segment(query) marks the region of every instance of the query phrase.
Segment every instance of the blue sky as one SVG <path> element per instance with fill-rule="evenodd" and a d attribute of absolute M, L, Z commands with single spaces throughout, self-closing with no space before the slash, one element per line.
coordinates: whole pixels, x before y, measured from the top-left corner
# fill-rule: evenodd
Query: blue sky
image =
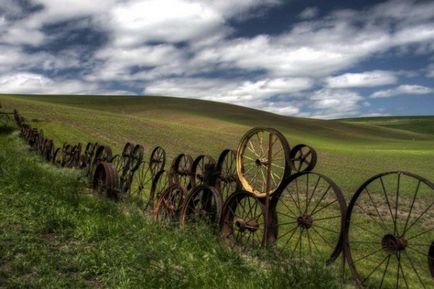
<path fill-rule="evenodd" d="M 342 1 L 213 0 L 99 0 L 0 0 L 0 93 L 84 94 L 118 94 L 163 95 L 213 100 L 251 107 L 285 115 L 324 118 L 388 115 L 434 115 L 434 1 Z"/>

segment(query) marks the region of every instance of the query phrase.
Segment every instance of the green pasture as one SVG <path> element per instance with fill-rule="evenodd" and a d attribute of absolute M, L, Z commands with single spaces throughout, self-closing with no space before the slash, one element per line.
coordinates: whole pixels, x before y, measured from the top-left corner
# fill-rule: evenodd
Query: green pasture
<path fill-rule="evenodd" d="M 432 131 L 433 117 L 417 118 L 410 125 L 402 119 L 397 122 L 383 118 L 381 124 L 370 120 L 322 120 L 281 116 L 257 110 L 227 104 L 198 100 L 164 97 L 136 96 L 26 96 L 1 95 L 0 100 L 4 110 L 18 109 L 32 125 L 43 129 L 46 136 L 53 138 L 57 144 L 95 141 L 111 145 L 115 151 L 119 152 L 125 142 L 141 143 L 146 147 L 148 157 L 153 146 L 160 145 L 165 148 L 170 159 L 182 152 L 195 155 L 207 153 L 216 158 L 224 148 L 236 148 L 242 135 L 253 126 L 264 126 L 277 128 L 284 133 L 291 146 L 301 143 L 309 144 L 318 151 L 319 159 L 316 171 L 331 177 L 343 190 L 348 198 L 364 180 L 373 175 L 384 171 L 397 170 L 404 170 L 419 174 L 429 179 L 434 179 L 434 135 Z M 386 123 L 396 123 L 392 127 Z"/>

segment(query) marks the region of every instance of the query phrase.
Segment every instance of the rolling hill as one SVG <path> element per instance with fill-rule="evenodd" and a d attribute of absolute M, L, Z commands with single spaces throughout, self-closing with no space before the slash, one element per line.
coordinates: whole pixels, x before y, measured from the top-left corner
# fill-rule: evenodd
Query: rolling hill
<path fill-rule="evenodd" d="M 262 111 L 227 104 L 198 100 L 166 97 L 136 96 L 113 96 L 1 95 L 0 100 L 4 110 L 18 109 L 30 122 L 33 126 L 42 128 L 47 136 L 52 137 L 59 146 L 64 142 L 82 142 L 95 141 L 111 145 L 115 151 L 120 151 L 124 143 L 128 141 L 143 144 L 148 152 L 156 145 L 162 145 L 166 150 L 170 158 L 182 152 L 194 155 L 208 153 L 217 158 L 219 153 L 226 148 L 236 148 L 242 135 L 253 126 L 264 126 L 276 128 L 283 132 L 292 146 L 302 142 L 313 146 L 319 152 L 319 164 L 315 170 L 331 177 L 343 188 L 347 196 L 352 194 L 357 187 L 371 175 L 388 170 L 406 170 L 433 179 L 434 175 L 434 150 L 433 117 L 421 118 L 394 118 L 323 120 L 282 116 Z"/>

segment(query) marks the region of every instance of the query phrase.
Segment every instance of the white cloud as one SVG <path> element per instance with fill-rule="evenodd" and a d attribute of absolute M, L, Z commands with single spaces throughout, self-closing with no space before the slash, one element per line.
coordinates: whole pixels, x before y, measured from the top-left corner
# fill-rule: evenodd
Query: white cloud
<path fill-rule="evenodd" d="M 347 73 L 340 75 L 326 78 L 326 83 L 328 87 L 333 88 L 339 88 L 362 87 L 372 87 L 379 86 L 396 83 L 398 80 L 394 73 L 389 71 L 367 71 L 369 72 L 355 73 Z"/>
<path fill-rule="evenodd" d="M 377 91 L 371 95 L 371 98 L 384 98 L 396 96 L 401 95 L 419 95 L 433 93 L 434 89 L 432 88 L 427 87 L 419 85 L 411 85 L 407 84 L 405 85 L 400 85 L 397 87 L 390 89 Z"/>
<path fill-rule="evenodd" d="M 317 7 L 307 7 L 309 8 L 305 8 L 300 14 L 299 17 L 302 19 L 311 19 L 316 17 L 319 13 L 319 11 Z"/>
<path fill-rule="evenodd" d="M 329 89 L 325 88 L 316 91 L 311 95 L 309 99 L 308 104 L 314 111 L 311 115 L 312 117 L 331 118 L 345 117 L 347 116 L 356 115 L 359 113 L 360 103 L 364 98 L 356 92 L 344 89 Z"/>

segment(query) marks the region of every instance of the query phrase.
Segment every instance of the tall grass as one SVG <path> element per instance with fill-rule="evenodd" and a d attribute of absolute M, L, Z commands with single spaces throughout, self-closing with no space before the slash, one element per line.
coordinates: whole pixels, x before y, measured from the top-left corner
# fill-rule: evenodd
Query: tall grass
<path fill-rule="evenodd" d="M 134 205 L 129 203 L 115 203 L 94 195 L 86 188 L 83 176 L 79 171 L 55 168 L 45 163 L 33 153 L 19 140 L 17 132 L 0 131 L 0 288 L 285 288 L 339 288 L 337 273 L 322 264 L 304 262 L 297 264 L 264 251 L 246 250 L 241 249 L 234 251 L 225 247 L 217 236 L 205 227 L 180 229 L 176 226 L 161 227 L 154 223 Z"/>

